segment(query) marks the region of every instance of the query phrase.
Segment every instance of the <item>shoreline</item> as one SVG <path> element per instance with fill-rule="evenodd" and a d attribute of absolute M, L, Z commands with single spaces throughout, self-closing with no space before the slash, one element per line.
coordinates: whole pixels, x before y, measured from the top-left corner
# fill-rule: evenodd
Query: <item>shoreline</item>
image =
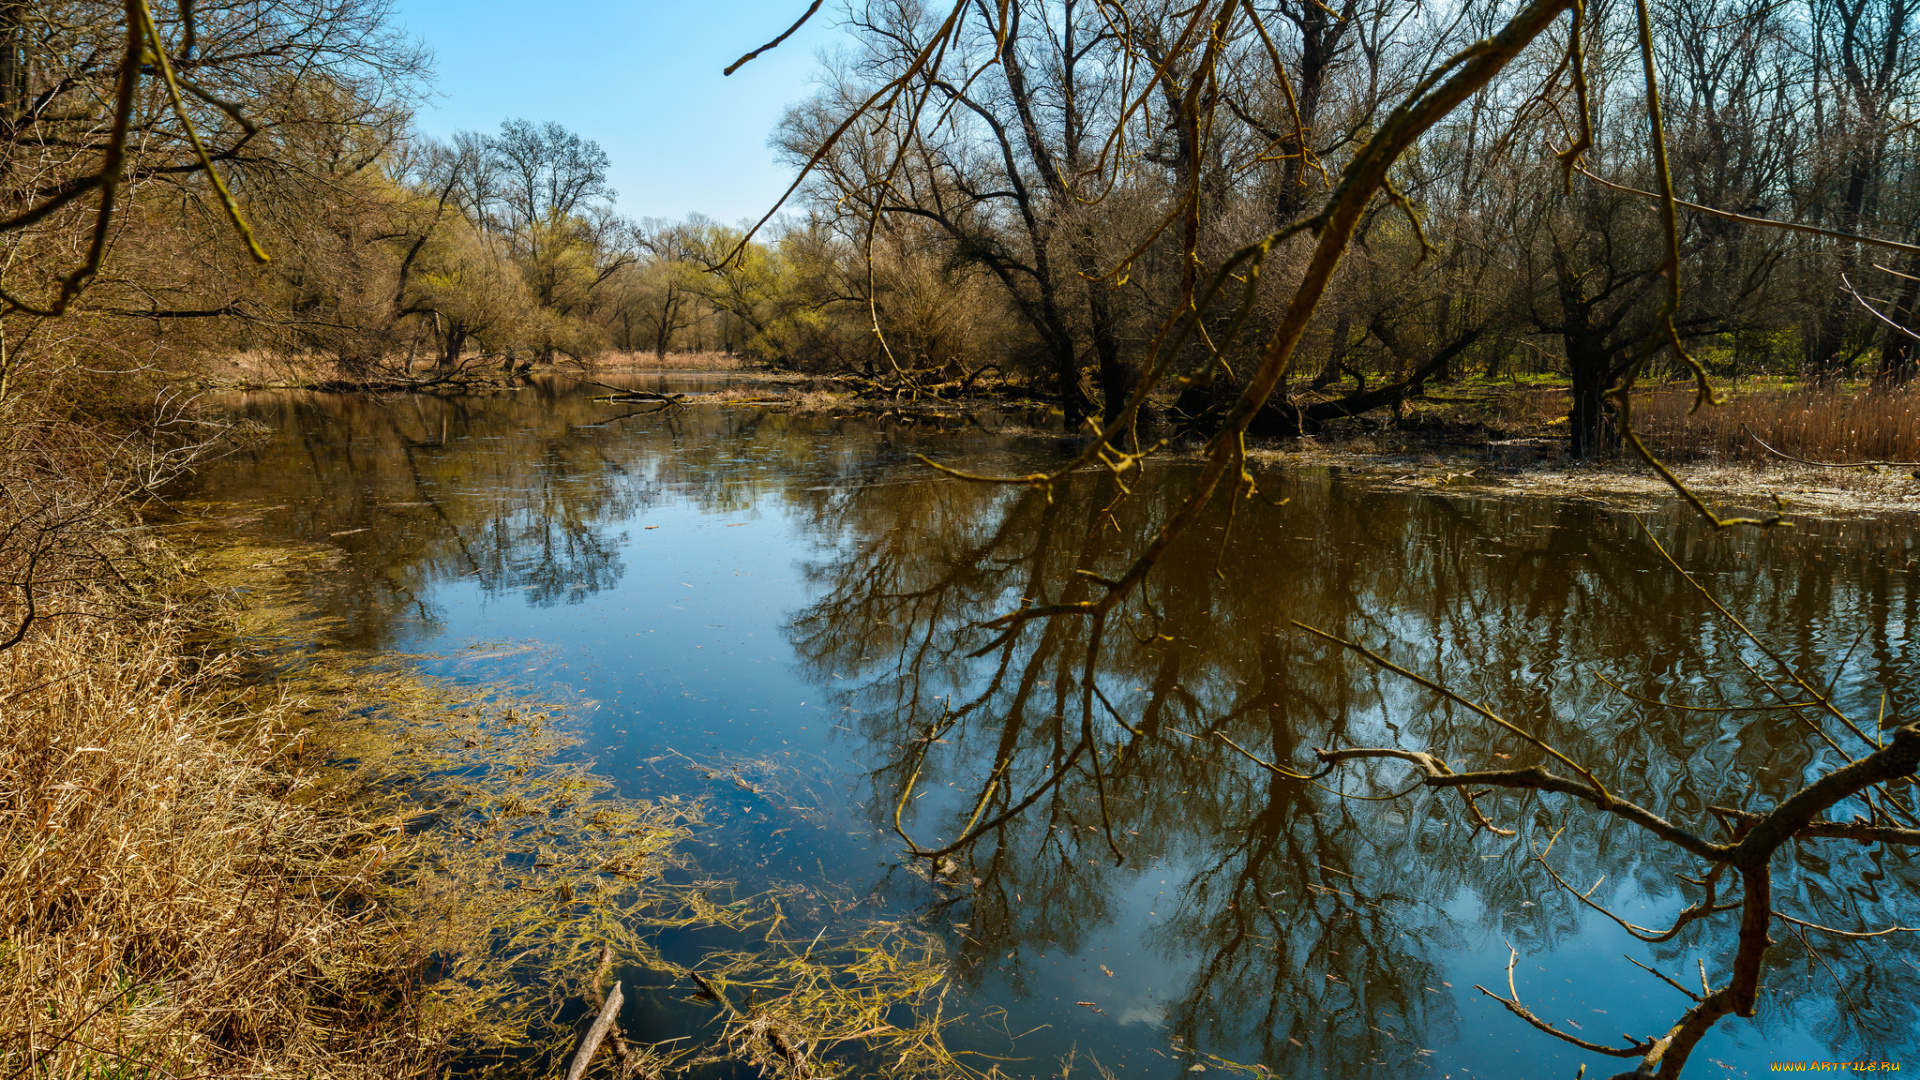
<path fill-rule="evenodd" d="M 1449 401 L 1415 409 L 1428 418 L 1396 426 L 1384 418 L 1357 419 L 1320 435 L 1295 439 L 1249 437 L 1248 462 L 1263 466 L 1339 468 L 1383 486 L 1454 494 L 1532 496 L 1588 500 L 1633 509 L 1649 509 L 1679 496 L 1657 475 L 1625 451 L 1583 462 L 1565 457 L 1566 436 L 1553 433 L 1550 424 L 1520 422 L 1508 427 L 1481 418 L 1464 425 L 1448 418 Z M 1043 401 L 987 394 L 964 398 L 876 398 L 839 388 L 846 380 L 737 365 L 731 368 L 668 364 L 612 363 L 586 369 L 546 368 L 531 375 L 594 384 L 601 378 L 726 378 L 733 386 L 674 395 L 683 407 L 739 407 L 918 424 L 925 421 L 970 422 L 986 412 L 1016 418 L 1002 427 L 979 426 L 995 434 L 1057 440 L 1084 439 L 1031 421 L 1048 412 L 1057 424 L 1057 410 Z M 1920 472 L 1894 466 L 1818 466 L 1787 461 L 1719 460 L 1673 456 L 1667 463 L 1702 499 L 1729 504 L 1720 511 L 1750 510 L 1772 514 L 1778 495 L 1788 515 L 1829 517 L 1920 511 Z M 346 382 L 338 380 L 201 382 L 204 392 L 299 391 L 336 394 L 511 392 L 531 384 L 525 375 L 446 383 Z M 1197 440 L 1188 437 L 1157 454 L 1160 462 L 1191 462 L 1203 459 Z M 1518 383 L 1516 393 L 1538 391 Z"/>
<path fill-rule="evenodd" d="M 1488 460 L 1485 453 L 1464 450 L 1449 461 L 1438 454 L 1377 453 L 1337 448 L 1282 449 L 1249 447 L 1249 462 L 1262 466 L 1331 467 L 1348 470 L 1348 475 L 1379 486 L 1466 496 L 1539 497 L 1587 501 L 1627 510 L 1650 510 L 1683 504 L 1672 487 L 1635 458 L 1588 462 L 1564 461 L 1502 466 Z M 1775 465 L 1669 462 L 1678 477 L 1723 515 L 1744 511 L 1775 513 L 1774 496 L 1783 502 L 1788 523 L 1796 517 L 1842 518 L 1887 513 L 1920 513 L 1920 478 L 1902 469 L 1823 469 L 1785 463 Z"/>
<path fill-rule="evenodd" d="M 464 684 L 426 674 L 411 657 L 333 647 L 303 584 L 336 568 L 340 553 L 325 545 L 262 545 L 234 538 L 212 507 L 189 504 L 149 555 L 170 570 L 152 602 L 96 623 L 56 621 L 3 659 L 7 679 L 63 688 L 2 725 L 22 751 L 40 743 L 97 748 L 38 765 L 0 753 L 16 804 L 0 807 L 0 826 L 61 838 L 27 850 L 23 881 L 60 881 L 60 895 L 85 895 L 98 922 L 44 925 L 25 916 L 10 927 L 14 974 L 47 973 L 30 981 L 0 978 L 0 1014 L 80 1017 L 0 1053 L 0 1061 L 60 1077 L 86 1067 L 92 1047 L 131 1044 L 134 1054 L 112 1052 L 127 1069 L 166 1075 L 247 1074 L 373 1077 L 428 1070 L 451 1053 L 553 1059 L 572 1049 L 571 1029 L 546 1019 L 565 1002 L 593 994 L 594 950 L 609 942 L 625 962 L 646 962 L 637 931 L 658 917 L 713 907 L 665 877 L 682 864 L 681 844 L 701 826 L 699 805 L 611 798 L 612 781 L 564 754 L 578 740 L 567 712 L 500 683 Z M 518 854 L 533 831 L 569 840 L 531 867 Z M 635 927 L 618 935 L 592 909 L 607 904 L 634 912 Z M 574 888 L 592 888 L 590 905 L 571 902 Z"/>
<path fill-rule="evenodd" d="M 93 1075 L 103 1052 L 128 1069 L 170 1075 L 318 1075 L 363 1079 L 438 1071 L 450 1062 L 509 1068 L 512 1075 L 556 1075 L 580 1045 L 576 1021 L 614 1002 L 608 980 L 627 979 L 636 1034 L 666 1015 L 658 998 L 716 982 L 787 990 L 737 1007 L 674 1005 L 673 1020 L 706 1033 L 651 1043 L 612 1027 L 606 1046 L 624 1075 L 670 1076 L 707 1064 L 767 1065 L 766 1035 L 915 1056 L 952 1075 L 967 1075 L 941 1043 L 942 1020 L 917 995 L 949 962 L 937 932 L 915 924 L 846 919 L 824 894 L 799 903 L 777 889 L 743 895 L 739 881 L 701 869 L 693 850 L 711 828 L 707 796 L 625 797 L 585 744 L 580 715 L 514 681 L 430 675 L 420 656 L 340 645 L 309 590 L 341 565 L 337 544 L 253 542 L 232 529 L 254 509 L 220 501 L 188 500 L 145 522 L 166 581 L 146 606 L 99 622 L 60 620 L 0 660 L 0 671 L 39 707 L 0 713 L 0 767 L 0 831 L 60 839 L 33 847 L 0 897 L 85 895 L 90 923 L 35 918 L 36 904 L 10 903 L 0 992 L 0 1062 L 53 1077 Z M 873 1031 L 845 1003 L 887 993 L 912 1015 Z M 690 962 L 656 939 L 681 930 L 716 936 Z M 13 1030 L 7 1019 L 77 1016 L 48 1030 Z M 784 919 L 806 927 L 796 943 L 779 932 Z M 35 747 L 80 746 L 47 762 Z M 883 973 L 865 972 L 876 954 L 889 959 Z"/>

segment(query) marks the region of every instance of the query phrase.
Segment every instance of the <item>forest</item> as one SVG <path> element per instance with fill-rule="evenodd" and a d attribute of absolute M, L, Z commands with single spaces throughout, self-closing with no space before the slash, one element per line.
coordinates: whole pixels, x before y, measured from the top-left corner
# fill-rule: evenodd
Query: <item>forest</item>
<path fill-rule="evenodd" d="M 17 8 L 9 26 L 9 199 L 5 383 L 32 396 L 82 353 L 179 371 L 231 350 L 307 357 L 352 380 L 392 367 L 541 366 L 623 352 L 727 351 L 776 368 L 954 393 L 1010 384 L 1055 403 L 1073 429 L 1084 414 L 1113 419 L 1152 361 L 1164 315 L 1244 242 L 1303 225 L 1384 118 L 1435 64 L 1505 20 L 1501 7 L 1288 3 L 1266 12 L 1120 9 L 1086 0 L 961 26 L 941 41 L 942 69 L 915 63 L 939 25 L 921 4 L 861 4 L 818 90 L 792 106 L 772 145 L 802 173 L 790 198 L 759 224 L 624 217 L 615 210 L 605 151 L 583 134 L 519 118 L 440 142 L 411 129 L 409 107 L 423 91 L 421 48 L 384 24 L 385 8 L 356 0 L 317 7 L 278 3 L 154 12 L 183 80 L 139 80 L 113 208 L 100 203 L 100 150 L 113 144 L 117 7 Z M 1912 18 L 1901 3 L 1865 0 L 1750 5 L 1688 1 L 1650 11 L 1649 55 L 1659 71 L 1664 144 L 1650 148 L 1637 16 L 1622 2 L 1587 9 L 1577 53 L 1536 48 L 1426 131 L 1396 161 L 1386 192 L 1370 202 L 1255 433 L 1297 432 L 1323 420 L 1387 407 L 1434 384 L 1522 375 L 1566 378 L 1574 451 L 1611 444 L 1607 391 L 1638 363 L 1651 381 L 1692 377 L 1686 362 L 1637 355 L 1677 282 L 1676 337 L 1711 375 L 1901 385 L 1911 376 L 1916 264 Z M 1178 349 L 1152 407 L 1191 424 L 1216 415 L 1284 310 L 1288 273 L 1266 273 L 1244 312 L 1218 299 L 1200 314 L 1204 338 L 1239 320 L 1235 343 L 1215 353 L 1197 339 Z M 1672 257 L 1653 190 L 1675 197 Z M 68 315 L 59 334 L 39 329 L 53 309 Z"/>
<path fill-rule="evenodd" d="M 1418 1041 L 1475 1015 L 1436 989 L 1471 934 L 1388 906 L 1556 920 L 1512 935 L 1542 950 L 1617 927 L 1687 1002 L 1613 1041 L 1527 1006 L 1510 943 L 1479 1036 L 1559 1069 L 1574 1051 L 1673 1078 L 1779 1012 L 1805 1045 L 1893 1054 L 1908 1032 L 1909 946 L 1920 734 L 1909 713 L 1907 487 L 1920 439 L 1920 4 L 1887 0 L 818 0 L 740 33 L 729 76 L 818 19 L 834 32 L 765 144 L 791 186 L 757 218 L 650 217 L 614 189 L 603 134 L 522 116 L 438 139 L 420 128 L 434 61 L 386 0 L 7 0 L 0 10 L 0 1068 L 15 1076 L 764 1075 L 1069 1076 L 1085 1039 L 994 1058 L 980 1018 L 1016 1016 L 1025 953 L 1089 959 L 1135 873 L 1192 857 L 1167 954 L 1207 959 L 1147 1016 L 1180 1069 L 1264 1077 L 1426 1067 Z M 850 741 L 818 748 L 859 794 L 702 724 L 809 747 L 806 727 L 700 711 L 763 678 L 692 641 L 738 622 L 782 641 L 793 713 Z M 589 633 L 575 613 L 616 597 L 671 621 L 615 675 L 596 665 L 654 628 Z M 1573 501 L 1454 488 L 1507 482 L 1513 446 L 1566 472 Z M 663 539 L 679 515 L 790 530 L 766 550 Z M 704 544 L 745 580 L 798 566 L 763 602 L 691 582 Z M 1786 496 L 1871 490 L 1882 500 L 1807 528 Z M 658 713 L 680 724 L 621 775 L 600 768 Z M 1526 434 L 1450 407 L 1491 401 L 1531 411 Z M 1402 894 L 1343 892 L 1416 863 Z M 1628 473 L 1650 484 L 1631 505 L 1605 485 Z M 1621 914 L 1644 900 L 1672 925 L 1659 931 Z M 1895 1004 L 1854 1015 L 1849 982 Z M 710 787 L 656 780 L 673 758 Z M 718 383 L 675 366 L 718 354 Z M 1215 1016 L 1215 994 L 1267 1011 Z M 1342 468 L 1402 485 L 1348 487 Z"/>

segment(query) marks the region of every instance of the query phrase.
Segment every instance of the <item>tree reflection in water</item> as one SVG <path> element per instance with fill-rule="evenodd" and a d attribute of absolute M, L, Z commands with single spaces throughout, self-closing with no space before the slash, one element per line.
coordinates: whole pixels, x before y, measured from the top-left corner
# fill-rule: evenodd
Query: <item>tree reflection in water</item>
<path fill-rule="evenodd" d="M 860 673 L 842 692 L 874 754 L 872 812 L 925 852 L 968 926 L 961 961 L 978 972 L 1039 943 L 1076 949 L 1142 861 L 1177 852 L 1193 864 L 1176 914 L 1151 933 L 1162 954 L 1199 957 L 1166 1022 L 1188 1045 L 1245 1047 L 1282 1073 L 1343 1074 L 1371 1063 L 1411 1069 L 1453 999 L 1428 992 L 1463 931 L 1438 911 L 1468 893 L 1522 952 L 1547 949 L 1582 926 L 1582 901 L 1555 887 L 1531 853 L 1556 835 L 1552 866 L 1602 904 L 1674 908 L 1701 900 L 1700 862 L 1582 804 L 1520 792 L 1489 792 L 1478 804 L 1518 837 L 1493 835 L 1401 766 L 1305 781 L 1258 767 L 1250 756 L 1315 773 L 1314 748 L 1404 746 L 1508 769 L 1557 764 L 1541 748 L 1412 683 L 1373 671 L 1291 626 L 1296 620 L 1436 672 L 1580 762 L 1597 762 L 1615 794 L 1693 827 L 1711 806 L 1771 808 L 1829 767 L 1820 736 L 1740 670 L 1765 658 L 1723 624 L 1625 516 L 1567 503 L 1367 495 L 1322 473 L 1266 478 L 1289 498 L 1279 509 L 1248 502 L 1230 536 L 1221 515 L 1169 555 L 1123 633 L 1108 633 L 1088 673 L 1086 619 L 1033 620 L 1007 635 L 985 625 L 1023 603 L 1073 604 L 1125 566 L 1129 545 L 1186 491 L 1181 468 L 1146 475 L 1122 501 L 1106 475 L 1077 476 L 1049 492 L 930 483 L 823 504 L 819 527 L 850 542 L 811 568 L 821 597 L 792 620 L 792 639 L 816 675 Z M 1910 716 L 1912 593 L 1886 559 L 1863 560 L 1845 576 L 1795 570 L 1834 557 L 1807 532 L 1710 544 L 1678 517 L 1660 524 L 1701 579 L 1740 581 L 1740 607 L 1856 716 L 1885 693 L 1890 717 Z M 1807 996 L 1838 998 L 1832 1044 L 1889 1050 L 1913 1024 L 1910 934 L 1870 942 L 1796 933 L 1777 942 L 1761 1023 Z M 1789 846 L 1775 876 L 1780 906 L 1813 921 L 1853 929 L 1911 922 L 1909 855 L 1829 842 Z M 1669 971 L 1703 955 L 1720 983 L 1732 958 L 1734 923 L 1725 917 L 1691 925 L 1654 950 Z M 1569 973 L 1592 980 L 1649 979 L 1622 960 L 1614 970 Z M 1906 551 L 1903 532 L 1886 529 L 1867 542 Z M 1657 707 L 1627 694 L 1684 703 L 1701 712 Z M 1494 1038 L 1546 1038 L 1518 1029 Z"/>
<path fill-rule="evenodd" d="M 1478 804 L 1512 839 L 1477 828 L 1454 795 L 1426 790 L 1403 762 L 1359 763 L 1304 782 L 1248 760 L 1316 774 L 1320 748 L 1403 747 L 1486 768 L 1551 764 L 1539 747 L 1293 626 L 1297 621 L 1374 649 L 1513 719 L 1599 774 L 1615 794 L 1704 832 L 1710 807 L 1770 808 L 1838 761 L 1801 714 L 1779 709 L 1743 667 L 1767 662 L 1664 562 L 1631 517 L 1580 503 L 1380 491 L 1327 470 L 1277 471 L 1260 482 L 1283 506 L 1246 501 L 1229 535 L 1223 513 L 1187 534 L 1103 637 L 1087 696 L 1087 622 L 1037 619 L 1006 636 L 983 625 L 1023 604 L 1089 598 L 1186 491 L 1185 466 L 1150 468 L 1123 500 L 1106 474 L 1075 475 L 1048 491 L 974 486 L 932 476 L 909 452 L 1002 465 L 1047 449 L 886 424 L 704 408 L 626 419 L 575 389 L 544 382 L 498 397 L 364 399 L 257 397 L 245 409 L 281 435 L 210 471 L 206 486 L 243 485 L 285 535 L 336 536 L 350 562 L 315 581 L 348 644 L 378 648 L 439 617 L 435 590 L 460 580 L 543 607 L 648 585 L 658 568 L 628 564 L 621 543 L 642 516 L 673 502 L 725 513 L 784 506 L 806 556 L 809 594 L 784 625 L 807 682 L 831 688 L 869 782 L 863 813 L 928 850 L 975 838 L 931 861 L 933 913 L 956 924 L 956 973 L 976 990 L 1029 977 L 1033 960 L 1137 927 L 1128 905 L 1154 866 L 1173 883 L 1141 937 L 1183 983 L 1131 1018 L 1162 1022 L 1182 1046 L 1235 1055 L 1286 1075 L 1344 1075 L 1368 1066 L 1411 1075 L 1471 1023 L 1442 981 L 1462 954 L 1510 941 L 1524 958 L 1570 944 L 1595 921 L 1533 858 L 1552 836 L 1552 868 L 1592 899 L 1651 923 L 1702 898 L 1698 860 L 1560 795 L 1493 791 Z M 1909 529 L 1807 524 L 1791 532 L 1711 539 L 1680 514 L 1653 519 L 1651 532 L 1851 716 L 1915 716 Z M 1913 934 L 1852 940 L 1778 924 L 1754 1033 L 1817 1023 L 1837 1056 L 1893 1056 L 1916 1023 Z M 1785 847 L 1773 864 L 1776 907 L 1801 919 L 1848 929 L 1913 923 L 1911 856 L 1899 850 L 1820 840 Z M 1695 923 L 1638 955 L 1667 975 L 1724 979 L 1734 946 L 1732 915 Z M 1688 1005 L 1680 993 L 1616 958 L 1549 976 L 1645 992 L 1661 1025 Z M 1505 1015 L 1464 1035 L 1543 1056 L 1560 1048 Z"/>

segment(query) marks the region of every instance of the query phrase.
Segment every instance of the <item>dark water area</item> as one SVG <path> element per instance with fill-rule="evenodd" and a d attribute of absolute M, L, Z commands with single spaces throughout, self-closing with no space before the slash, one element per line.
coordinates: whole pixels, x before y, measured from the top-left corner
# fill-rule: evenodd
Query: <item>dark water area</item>
<path fill-rule="evenodd" d="M 707 799 L 714 822 L 694 844 L 701 869 L 755 891 L 831 899 L 832 920 L 920 918 L 943 935 L 951 960 L 950 1043 L 1019 1076 L 1055 1073 L 1069 1051 L 1126 1078 L 1256 1065 L 1279 1077 L 1353 1076 L 1606 1077 L 1623 1066 L 1534 1031 L 1474 985 L 1505 993 L 1510 952 L 1519 996 L 1541 1018 L 1598 1043 L 1665 1032 L 1690 1002 L 1628 957 L 1691 985 L 1723 982 L 1734 945 L 1732 913 L 1648 945 L 1555 884 L 1546 867 L 1632 923 L 1656 928 L 1701 895 L 1695 860 L 1563 796 L 1488 795 L 1482 805 L 1511 838 L 1476 829 L 1456 798 L 1416 790 L 1404 764 L 1342 770 L 1312 784 L 1271 773 L 1223 744 L 1302 769 L 1320 746 L 1392 746 L 1433 751 L 1461 768 L 1520 767 L 1546 760 L 1530 743 L 1294 628 L 1295 620 L 1356 640 L 1535 729 L 1627 797 L 1708 833 L 1711 804 L 1767 808 L 1841 759 L 1797 713 L 1780 710 L 1753 673 L 1769 662 L 1660 559 L 1647 532 L 1864 726 L 1916 712 L 1914 520 L 1804 521 L 1792 530 L 1714 535 L 1674 510 L 1645 518 L 1576 501 L 1395 491 L 1330 469 L 1267 472 L 1229 525 L 1224 505 L 1174 551 L 1107 634 L 1094 666 L 1101 707 L 1081 714 L 1085 621 L 1036 622 L 1006 643 L 980 624 L 1022 604 L 1087 598 L 1184 496 L 1193 466 L 1151 465 L 1124 499 L 1108 476 L 1078 473 L 1052 489 L 968 484 L 934 474 L 916 453 L 972 471 L 1026 473 L 1065 461 L 1072 445 L 963 420 L 863 421 L 702 406 L 667 413 L 590 400 L 598 389 L 555 379 L 488 396 L 363 398 L 286 393 L 238 395 L 230 407 L 268 432 L 252 449 L 204 468 L 184 497 L 219 503 L 249 536 L 333 543 L 345 558 L 312 586 L 342 645 L 424 655 L 437 673 L 514 681 L 574 705 L 584 754 L 629 797 Z M 1757 1018 L 1724 1020 L 1693 1057 L 1688 1076 L 1753 1076 L 1779 1060 L 1914 1060 L 1920 957 L 1911 933 L 1855 941 L 1778 925 Z M 1786 848 L 1775 862 L 1777 907 L 1812 922 L 1858 930 L 1915 921 L 1913 857 L 1827 841 Z M 986 821 L 1039 791 L 1026 808 L 929 875 L 906 865 L 894 822 L 927 848 L 960 836 L 990 782 Z M 709 1018 L 682 987 L 653 987 L 628 1018 L 640 1038 L 698 1035 Z M 1088 730 L 1101 751 L 1099 770 L 1055 768 Z M 692 378 L 635 380 L 651 388 L 701 389 Z M 697 934 L 666 946 L 692 957 Z"/>

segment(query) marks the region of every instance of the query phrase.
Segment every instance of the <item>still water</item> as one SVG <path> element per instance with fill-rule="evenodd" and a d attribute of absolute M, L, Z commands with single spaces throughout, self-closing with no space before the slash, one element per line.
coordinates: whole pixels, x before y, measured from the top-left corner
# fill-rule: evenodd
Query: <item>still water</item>
<path fill-rule="evenodd" d="M 1230 525 L 1222 511 L 1182 544 L 1106 636 L 1095 665 L 1100 704 L 1082 715 L 1086 625 L 1036 622 L 1008 641 L 979 625 L 1022 604 L 1089 597 L 1087 573 L 1112 575 L 1185 491 L 1189 465 L 1152 466 L 1124 499 L 1106 476 L 1077 475 L 1052 490 L 956 483 L 916 462 L 920 452 L 972 471 L 1026 473 L 1062 462 L 1073 448 L 1059 438 L 995 433 L 996 421 L 844 420 L 705 406 L 668 412 L 591 400 L 598 389 L 557 379 L 487 396 L 363 398 L 268 392 L 235 398 L 232 410 L 267 430 L 250 450 L 204 468 L 191 490 L 258 537 L 333 543 L 345 558 L 312 586 L 342 645 L 422 654 L 443 675 L 512 681 L 574 703 L 583 754 L 627 796 L 704 798 L 715 822 L 694 844 L 700 868 L 752 890 L 835 898 L 833 920 L 916 917 L 943 934 L 952 963 L 949 1042 L 1017 1075 L 1057 1074 L 1067 1053 L 1123 1076 L 1172 1078 L 1238 1061 L 1284 1077 L 1350 1076 L 1607 1077 L 1622 1066 L 1535 1032 L 1474 986 L 1506 993 L 1510 945 L 1519 996 L 1541 1019 L 1600 1043 L 1664 1032 L 1689 1002 L 1627 958 L 1692 984 L 1724 981 L 1735 915 L 1647 945 L 1552 882 L 1536 851 L 1568 882 L 1632 923 L 1653 928 L 1699 896 L 1692 860 L 1561 797 L 1488 796 L 1483 805 L 1511 839 L 1473 828 L 1457 801 L 1412 791 L 1404 765 L 1334 773 L 1315 785 L 1272 774 L 1223 744 L 1300 769 L 1318 746 L 1395 746 L 1441 753 L 1458 768 L 1518 767 L 1542 760 L 1527 744 L 1292 627 L 1297 620 L 1358 641 L 1534 727 L 1629 797 L 1702 830 L 1708 805 L 1767 807 L 1837 760 L 1795 714 L 1738 709 L 1772 701 L 1744 666 L 1766 662 L 1661 561 L 1636 517 L 1588 504 L 1501 494 L 1395 491 L 1334 469 L 1270 471 Z M 1914 521 L 1803 522 L 1793 530 L 1714 537 L 1677 512 L 1654 511 L 1643 527 L 1855 717 L 1912 717 L 1916 701 Z M 1724 1021 L 1692 1059 L 1689 1076 L 1757 1075 L 1775 1060 L 1884 1058 L 1919 1068 L 1920 951 L 1909 933 L 1856 942 L 1778 928 L 1758 1017 Z M 1912 857 L 1806 844 L 1775 863 L 1781 910 L 1855 930 L 1914 921 Z M 691 987 L 649 986 L 627 1010 L 628 1031 L 649 1040 L 700 1033 L 712 1013 L 687 1002 Z M 928 849 L 959 837 L 990 784 L 983 822 L 1026 806 L 929 875 L 906 866 L 894 821 Z M 1102 756 L 1059 768 L 1087 731 Z"/>

